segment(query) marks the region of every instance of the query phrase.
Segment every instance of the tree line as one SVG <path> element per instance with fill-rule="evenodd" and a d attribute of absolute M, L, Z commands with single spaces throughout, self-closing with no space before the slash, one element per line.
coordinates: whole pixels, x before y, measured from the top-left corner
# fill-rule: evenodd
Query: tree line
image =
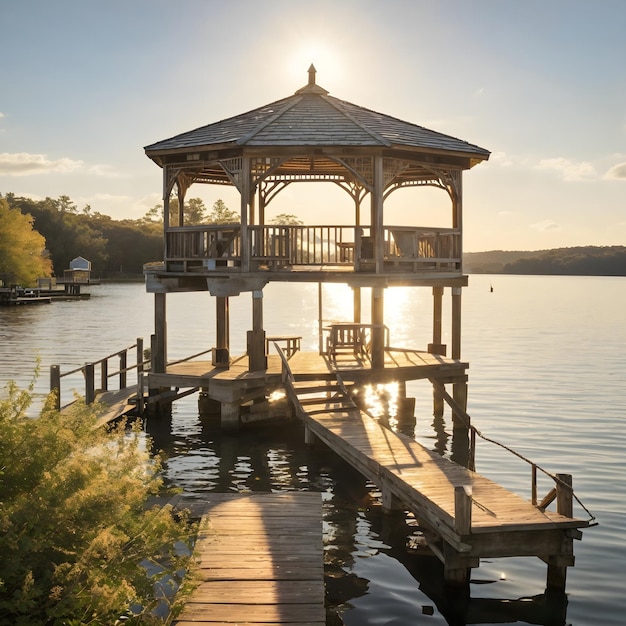
<path fill-rule="evenodd" d="M 72 259 L 81 256 L 91 260 L 93 276 L 110 279 L 140 276 L 143 272 L 143 265 L 150 261 L 161 260 L 163 255 L 163 207 L 160 203 L 151 208 L 142 218 L 117 220 L 94 210 L 88 205 L 81 209 L 67 196 L 35 200 L 8 193 L 0 196 L 0 278 L 7 284 L 17 283 L 27 286 L 35 285 L 37 278 L 53 275 L 62 276 Z M 216 201 L 209 211 L 200 198 L 191 198 L 185 203 L 184 224 L 239 222 L 239 215 L 229 209 L 221 199 Z M 178 225 L 178 200 L 171 198 L 169 210 L 170 224 Z"/>
<path fill-rule="evenodd" d="M 626 246 L 585 246 L 579 247 L 561 248 L 537 251 L 503 251 L 499 250 L 464 254 L 464 270 L 469 273 L 491 273 L 538 275 L 626 276 Z"/>

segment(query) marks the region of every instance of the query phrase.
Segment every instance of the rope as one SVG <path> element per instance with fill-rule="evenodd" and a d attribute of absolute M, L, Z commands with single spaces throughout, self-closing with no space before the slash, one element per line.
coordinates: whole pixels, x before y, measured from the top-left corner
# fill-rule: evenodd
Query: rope
<path fill-rule="evenodd" d="M 523 455 L 506 445 L 486 436 L 477 428 L 471 424 L 471 419 L 469 415 L 447 392 L 443 384 L 434 379 L 429 379 L 433 385 L 446 400 L 450 406 L 461 418 L 467 428 L 471 430 L 478 436 L 485 441 L 500 447 L 534 467 L 550 478 L 555 482 L 571 490 L 573 497 L 586 513 L 589 517 L 590 522 L 594 521 L 597 519 L 582 502 L 575 493 L 572 487 L 555 475 L 546 470 Z"/>

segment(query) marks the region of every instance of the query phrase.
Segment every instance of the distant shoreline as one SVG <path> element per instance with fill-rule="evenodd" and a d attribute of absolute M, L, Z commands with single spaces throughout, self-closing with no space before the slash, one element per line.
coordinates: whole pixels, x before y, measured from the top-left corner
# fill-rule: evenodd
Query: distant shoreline
<path fill-rule="evenodd" d="M 626 276 L 626 246 L 588 246 L 584 247 L 562 248 L 534 251 L 508 251 L 498 250 L 464 253 L 463 258 L 464 272 L 468 274 L 507 274 L 530 275 L 585 276 Z"/>

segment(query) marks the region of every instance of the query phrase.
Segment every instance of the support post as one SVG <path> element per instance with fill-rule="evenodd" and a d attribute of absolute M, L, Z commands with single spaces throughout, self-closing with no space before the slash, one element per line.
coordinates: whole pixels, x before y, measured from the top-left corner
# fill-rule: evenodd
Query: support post
<path fill-rule="evenodd" d="M 315 436 L 314 434 L 306 424 L 304 427 L 304 441 L 306 445 L 313 445 L 315 442 Z"/>
<path fill-rule="evenodd" d="M 119 353 L 119 388 L 122 389 L 126 388 L 127 384 L 127 367 L 128 361 L 127 354 L 127 350 L 124 350 Z"/>
<path fill-rule="evenodd" d="M 61 386 L 60 365 L 50 365 L 50 392 L 55 392 L 55 409 L 60 412 L 61 400 Z"/>
<path fill-rule="evenodd" d="M 252 316 L 253 329 L 247 333 L 248 354 L 249 364 L 249 371 L 263 371 L 267 369 L 267 358 L 265 352 L 265 332 L 263 329 L 263 294 L 262 290 L 255 290 L 252 294 L 253 299 Z"/>
<path fill-rule="evenodd" d="M 361 296 L 361 287 L 353 287 L 353 321 L 356 323 L 361 323 L 361 303 L 362 305 Z"/>
<path fill-rule="evenodd" d="M 432 343 L 428 344 L 428 353 L 446 356 L 446 346 L 442 342 L 442 321 L 443 299 L 444 287 L 436 286 L 432 288 L 433 300 L 433 339 Z"/>
<path fill-rule="evenodd" d="M 229 351 L 230 338 L 229 325 L 229 297 L 216 297 L 216 347 L 213 364 L 218 367 L 229 367 L 230 358 Z"/>
<path fill-rule="evenodd" d="M 108 359 L 106 358 L 100 362 L 100 373 L 101 385 L 100 387 L 102 391 L 108 391 Z"/>
<path fill-rule="evenodd" d="M 152 356 L 155 373 L 165 373 L 167 360 L 167 335 L 166 312 L 166 297 L 165 293 L 155 293 L 155 338 L 154 352 Z"/>
<path fill-rule="evenodd" d="M 221 403 L 221 428 L 225 431 L 236 431 L 239 429 L 240 421 L 240 406 L 238 402 L 232 403 Z"/>
<path fill-rule="evenodd" d="M 83 370 L 85 378 L 85 403 L 88 405 L 93 403 L 95 399 L 95 391 L 94 368 L 94 363 L 85 363 Z"/>
<path fill-rule="evenodd" d="M 384 288 L 374 287 L 372 290 L 372 312 L 371 317 L 373 326 L 372 329 L 372 340 L 371 351 L 372 369 L 384 369 L 384 363 L 385 352 L 384 329 Z"/>
<path fill-rule="evenodd" d="M 136 358 L 137 372 L 139 373 L 144 371 L 144 343 L 143 338 L 137 338 L 136 343 Z"/>
<path fill-rule="evenodd" d="M 384 187 L 383 158 L 381 154 L 374 156 L 374 173 L 373 171 L 374 186 L 371 197 L 372 207 L 371 223 L 374 245 L 375 270 L 376 274 L 382 272 L 384 259 L 384 240 L 383 217 Z"/>

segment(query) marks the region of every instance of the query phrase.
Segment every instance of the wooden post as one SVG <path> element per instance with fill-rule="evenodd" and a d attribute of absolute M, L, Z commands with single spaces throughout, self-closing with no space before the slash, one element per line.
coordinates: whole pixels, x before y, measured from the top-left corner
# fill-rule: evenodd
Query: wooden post
<path fill-rule="evenodd" d="M 144 372 L 144 354 L 143 356 L 144 350 L 144 345 L 143 338 L 137 338 L 136 343 L 136 357 L 137 373 Z"/>
<path fill-rule="evenodd" d="M 451 357 L 454 359 L 461 359 L 461 303 L 462 287 L 452 287 L 452 352 Z"/>
<path fill-rule="evenodd" d="M 433 300 L 433 342 L 428 345 L 428 353 L 435 354 L 446 356 L 446 346 L 442 344 L 442 323 L 443 295 L 444 291 L 443 287 L 436 286 L 432 288 Z"/>
<path fill-rule="evenodd" d="M 556 484 L 557 513 L 566 517 L 573 518 L 573 500 L 572 475 L 568 474 L 557 474 L 556 476 L 559 480 Z"/>
<path fill-rule="evenodd" d="M 374 186 L 371 197 L 372 207 L 371 223 L 374 245 L 375 272 L 379 273 L 383 271 L 384 254 L 383 201 L 384 186 L 383 163 L 383 158 L 381 154 L 374 156 L 374 173 L 373 171 Z"/>
<path fill-rule="evenodd" d="M 372 304 L 371 302 L 372 312 L 371 317 L 373 326 L 372 329 L 372 342 L 371 351 L 372 369 L 384 369 L 385 346 L 384 333 L 384 288 L 374 287 L 372 290 Z"/>
<path fill-rule="evenodd" d="M 167 335 L 166 312 L 166 293 L 155 293 L 155 333 L 156 339 L 154 347 L 154 352 L 152 355 L 154 367 L 154 372 L 159 373 L 165 373 L 167 360 Z"/>
<path fill-rule="evenodd" d="M 356 323 L 361 323 L 361 287 L 353 287 L 353 321 Z"/>
<path fill-rule="evenodd" d="M 83 370 L 85 378 L 85 403 L 88 405 L 93 403 L 95 399 L 95 391 L 94 368 L 94 363 L 85 363 Z"/>
<path fill-rule="evenodd" d="M 50 365 L 50 392 L 55 392 L 55 409 L 60 412 L 61 400 L 61 386 L 60 365 Z"/>
<path fill-rule="evenodd" d="M 137 401 L 136 406 L 139 417 L 143 417 L 144 411 L 144 399 L 143 395 L 144 379 L 144 374 L 143 369 L 138 369 L 137 376 Z"/>
<path fill-rule="evenodd" d="M 229 297 L 216 297 L 216 348 L 214 358 L 214 365 L 220 367 L 228 367 L 230 362 L 229 351 L 230 336 L 229 329 Z"/>
<path fill-rule="evenodd" d="M 252 292 L 253 302 L 252 318 L 253 328 L 247 335 L 249 367 L 249 371 L 263 371 L 267 369 L 267 358 L 265 352 L 265 332 L 263 329 L 263 294 L 262 290 L 256 290 Z"/>
<path fill-rule="evenodd" d="M 471 534 L 472 506 L 472 488 L 468 485 L 461 486 L 455 486 L 455 518 L 454 522 L 455 532 L 462 536 Z"/>
<path fill-rule="evenodd" d="M 119 353 L 119 388 L 122 389 L 126 388 L 127 384 L 127 350 L 124 350 Z"/>
<path fill-rule="evenodd" d="M 240 175 L 241 175 L 239 188 L 240 194 L 240 213 L 241 222 L 240 226 L 241 240 L 241 257 L 242 271 L 247 273 L 250 269 L 250 246 L 248 224 L 248 214 L 251 197 L 250 157 L 243 155 L 240 162 L 242 162 Z"/>
<path fill-rule="evenodd" d="M 304 440 L 305 444 L 309 445 L 313 445 L 315 442 L 315 436 L 314 434 L 306 424 L 304 427 Z"/>
<path fill-rule="evenodd" d="M 240 406 L 238 402 L 228 403 L 223 402 L 221 405 L 221 426 L 223 431 L 235 431 L 239 429 L 240 421 Z"/>
<path fill-rule="evenodd" d="M 100 362 L 100 375 L 101 383 L 100 387 L 102 391 L 108 390 L 108 359 L 106 358 Z"/>

